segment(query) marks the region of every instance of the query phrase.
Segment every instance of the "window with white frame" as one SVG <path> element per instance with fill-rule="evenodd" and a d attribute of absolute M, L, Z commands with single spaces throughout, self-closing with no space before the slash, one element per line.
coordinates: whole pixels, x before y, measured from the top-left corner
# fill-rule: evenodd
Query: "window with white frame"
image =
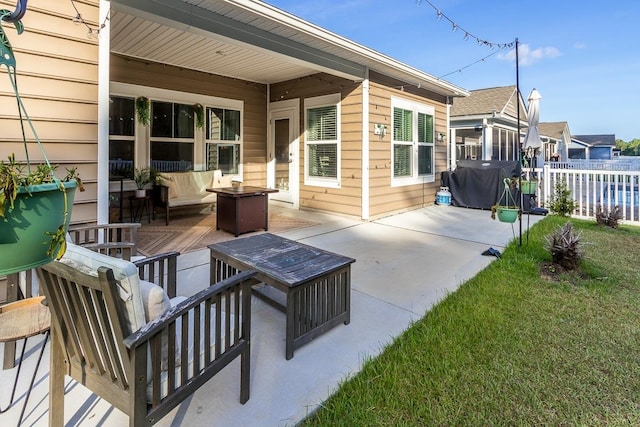
<path fill-rule="evenodd" d="M 392 183 L 398 185 L 420 183 L 426 181 L 433 181 L 435 176 L 434 163 L 434 107 L 401 99 L 392 99 L 392 130 Z"/>
<path fill-rule="evenodd" d="M 152 101 L 151 106 L 150 153 L 150 161 L 153 168 L 161 172 L 167 172 L 193 170 L 194 164 L 194 135 L 195 129 L 194 110 L 192 105 L 158 101 Z"/>
<path fill-rule="evenodd" d="M 340 178 L 339 174 L 340 166 L 340 93 L 318 97 L 305 99 L 304 107 L 305 111 L 305 184 L 318 186 L 339 187 L 340 183 Z"/>
<path fill-rule="evenodd" d="M 229 109 L 213 107 L 206 107 L 206 123 L 207 169 L 219 169 L 225 174 L 239 174 L 241 146 L 241 110 Z"/>

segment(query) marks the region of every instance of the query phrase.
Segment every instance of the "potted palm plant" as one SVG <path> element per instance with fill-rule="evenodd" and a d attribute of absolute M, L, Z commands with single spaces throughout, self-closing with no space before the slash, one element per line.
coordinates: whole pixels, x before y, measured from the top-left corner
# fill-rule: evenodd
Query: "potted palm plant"
<path fill-rule="evenodd" d="M 0 160 L 0 276 L 14 273 L 39 266 L 63 255 L 66 249 L 66 236 L 76 187 L 82 188 L 75 168 L 67 171 L 67 176 L 61 180 L 54 175 L 55 167 L 50 165 L 39 139 L 19 94 L 16 81 L 16 63 L 12 48 L 2 28 L 2 22 L 14 23 L 18 34 L 23 33 L 23 26 L 20 20 L 26 11 L 26 1 L 19 3 L 15 11 L 0 10 L 0 68 L 5 65 L 17 102 L 25 152 L 24 161 L 17 161 L 14 154 L 8 155 L 8 161 Z M 25 130 L 25 120 L 29 126 L 45 161 L 38 165 L 31 165 Z"/>
<path fill-rule="evenodd" d="M 152 182 L 151 173 L 150 168 L 145 167 L 143 168 L 136 168 L 134 172 L 134 180 L 137 188 L 135 193 L 135 197 L 141 198 L 146 196 L 146 186 Z"/>

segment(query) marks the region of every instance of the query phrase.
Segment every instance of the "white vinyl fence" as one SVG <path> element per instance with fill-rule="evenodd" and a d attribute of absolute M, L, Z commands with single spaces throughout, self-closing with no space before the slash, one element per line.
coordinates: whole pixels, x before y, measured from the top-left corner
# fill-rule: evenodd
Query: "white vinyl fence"
<path fill-rule="evenodd" d="M 618 205 L 622 214 L 622 222 L 640 226 L 640 198 L 639 192 L 640 170 L 635 165 L 630 167 L 628 163 L 616 165 L 616 161 L 581 161 L 579 162 L 555 162 L 546 164 L 542 170 L 536 169 L 538 175 L 542 172 L 542 184 L 538 190 L 538 204 L 547 208 L 549 198 L 553 193 L 557 182 L 563 179 L 571 193 L 570 197 L 576 201 L 578 207 L 572 215 L 574 217 L 588 219 L 595 219 L 596 212 L 600 207 L 605 213 L 610 211 Z"/>

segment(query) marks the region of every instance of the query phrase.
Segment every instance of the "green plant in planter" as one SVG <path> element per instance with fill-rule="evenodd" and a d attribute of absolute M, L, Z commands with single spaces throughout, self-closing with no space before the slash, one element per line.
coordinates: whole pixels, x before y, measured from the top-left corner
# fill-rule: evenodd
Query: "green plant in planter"
<path fill-rule="evenodd" d="M 520 216 L 521 212 L 511 193 L 511 189 L 515 186 L 516 181 L 512 178 L 505 178 L 503 181 L 504 189 L 499 199 L 491 208 L 491 218 L 495 220 L 497 218 L 500 222 L 514 223 Z"/>
<path fill-rule="evenodd" d="M 134 180 L 136 184 L 137 189 L 140 190 L 144 189 L 146 185 L 152 183 L 151 170 L 148 166 L 143 168 L 136 168 L 134 172 Z"/>
<path fill-rule="evenodd" d="M 9 259 L 10 255 L 24 255 L 18 245 L 20 240 L 41 242 L 47 246 L 46 257 L 50 259 L 60 259 L 66 250 L 66 235 L 75 189 L 85 191 L 76 168 L 67 169 L 67 175 L 61 180 L 57 179 L 53 172 L 58 168 L 49 164 L 40 164 L 32 170 L 15 161 L 15 154 L 8 156 L 8 162 L 0 161 L 0 229 L 2 233 L 0 240 L 0 252 L 4 258 L 0 263 L 0 272 L 7 274 L 22 270 L 22 265 L 13 266 L 14 262 L 20 263 L 22 261 Z M 28 247 L 22 250 L 35 258 L 30 260 L 28 256 L 23 256 L 26 267 L 41 265 L 42 258 L 38 258 L 38 250 Z M 38 229 L 32 240 L 28 228 Z M 44 238 L 38 233 L 50 237 Z M 51 212 L 52 207 L 56 212 Z"/>
<path fill-rule="evenodd" d="M 66 232 L 68 228 L 76 186 L 83 190 L 75 168 L 67 171 L 67 175 L 62 181 L 53 175 L 56 167 L 50 165 L 27 111 L 19 95 L 16 77 L 16 60 L 11 46 L 1 24 L 5 22 L 14 24 L 19 36 L 24 28 L 20 20 L 26 12 L 26 1 L 21 1 L 14 12 L 0 9 L 0 66 L 6 66 L 17 103 L 25 153 L 25 164 L 17 162 L 14 154 L 9 155 L 8 162 L 0 161 L 0 276 L 33 268 L 62 256 L 66 249 Z M 31 164 L 29 155 L 25 129 L 27 123 L 44 158 L 44 163 L 36 166 Z"/>
<path fill-rule="evenodd" d="M 136 113 L 139 123 L 145 126 L 148 126 L 150 122 L 150 116 L 151 104 L 149 99 L 143 96 L 136 98 L 135 103 Z"/>
<path fill-rule="evenodd" d="M 193 106 L 194 110 L 195 122 L 196 128 L 201 129 L 204 127 L 204 107 L 200 104 L 198 103 Z"/>

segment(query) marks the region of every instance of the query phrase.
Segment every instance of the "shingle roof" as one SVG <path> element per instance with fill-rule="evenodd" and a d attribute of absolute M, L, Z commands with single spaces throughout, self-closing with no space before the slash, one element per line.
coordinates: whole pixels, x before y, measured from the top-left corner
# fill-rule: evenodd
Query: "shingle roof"
<path fill-rule="evenodd" d="M 615 134 L 603 134 L 601 135 L 572 135 L 572 137 L 588 144 L 592 146 L 615 146 Z"/>
<path fill-rule="evenodd" d="M 510 86 L 498 87 L 475 90 L 470 91 L 471 95 L 465 98 L 455 98 L 451 110 L 451 116 L 460 116 L 484 114 L 490 114 L 494 112 L 502 112 L 508 104 L 516 91 L 516 85 Z"/>
<path fill-rule="evenodd" d="M 543 122 L 539 123 L 538 127 L 540 135 L 547 136 L 556 139 L 561 139 L 563 133 L 568 124 L 565 120 L 562 122 Z"/>

